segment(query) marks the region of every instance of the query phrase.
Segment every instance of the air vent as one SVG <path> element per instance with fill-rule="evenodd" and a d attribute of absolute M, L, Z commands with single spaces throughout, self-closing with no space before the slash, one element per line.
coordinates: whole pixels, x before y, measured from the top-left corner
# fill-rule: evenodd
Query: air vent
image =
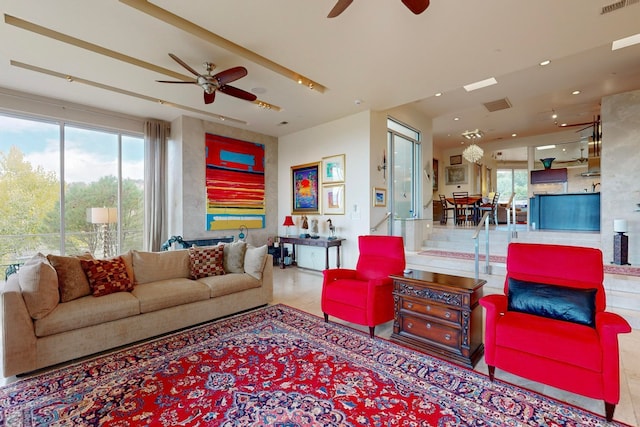
<path fill-rule="evenodd" d="M 601 14 L 605 14 L 613 12 L 630 5 L 640 3 L 640 0 L 621 0 L 614 3 L 602 7 Z"/>
<path fill-rule="evenodd" d="M 500 99 L 493 101 L 488 102 L 483 104 L 485 107 L 489 112 L 493 112 L 506 109 L 513 107 L 512 106 L 510 102 L 507 98 L 502 98 L 504 99 Z"/>

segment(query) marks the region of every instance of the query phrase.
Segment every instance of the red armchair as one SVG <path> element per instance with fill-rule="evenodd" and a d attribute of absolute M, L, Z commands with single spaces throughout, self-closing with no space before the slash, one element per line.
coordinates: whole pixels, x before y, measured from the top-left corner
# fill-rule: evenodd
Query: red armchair
<path fill-rule="evenodd" d="M 507 272 L 503 295 L 489 295 L 482 298 L 479 303 L 486 309 L 485 338 L 485 359 L 488 366 L 490 378 L 493 382 L 496 368 L 548 385 L 592 398 L 605 400 L 605 417 L 610 422 L 620 395 L 618 334 L 631 332 L 629 324 L 619 315 L 605 311 L 606 307 L 602 253 L 599 249 L 556 245 L 513 243 L 508 247 Z"/>
<path fill-rule="evenodd" d="M 321 300 L 321 306 L 326 323 L 330 315 L 346 321 L 369 327 L 370 336 L 374 337 L 375 326 L 389 321 L 394 318 L 394 306 L 392 294 L 393 285 L 389 275 L 394 274 L 402 274 L 405 267 L 405 257 L 404 246 L 402 237 L 392 236 L 359 236 L 359 258 L 355 269 L 328 269 L 323 271 L 324 276 Z"/>

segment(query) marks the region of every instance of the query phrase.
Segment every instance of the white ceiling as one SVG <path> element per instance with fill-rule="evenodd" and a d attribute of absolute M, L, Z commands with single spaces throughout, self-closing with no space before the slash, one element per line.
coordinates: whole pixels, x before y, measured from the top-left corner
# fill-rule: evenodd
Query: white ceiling
<path fill-rule="evenodd" d="M 460 143 L 462 131 L 479 128 L 485 132 L 485 142 L 527 136 L 563 131 L 549 118 L 553 109 L 559 114 L 558 121 L 572 123 L 592 122 L 603 96 L 640 88 L 640 44 L 611 52 L 611 41 L 640 32 L 640 1 L 623 0 L 624 8 L 601 15 L 602 8 L 615 0 L 543 0 L 535 1 L 491 0 L 433 0 L 425 13 L 415 16 L 398 0 L 355 1 L 342 15 L 333 19 L 325 18 L 336 0 L 221 0 L 156 0 L 152 4 L 327 87 L 324 93 L 311 90 L 255 62 L 133 8 L 122 1 L 55 0 L 1 0 L 3 16 L 0 27 L 0 87 L 139 116 L 171 120 L 183 114 L 215 121 L 211 115 L 227 116 L 230 125 L 278 137 L 365 110 L 384 110 L 408 103 L 433 119 L 434 145 L 450 148 Z M 218 93 L 214 104 L 204 105 L 199 86 L 158 84 L 155 80 L 173 78 L 112 57 L 121 54 L 186 75 L 190 75 L 167 55 L 171 51 L 200 72 L 202 61 L 214 61 L 217 71 L 240 65 L 248 68 L 248 76 L 231 84 L 257 94 L 259 99 L 283 108 L 279 111 L 260 109 L 257 105 Z M 78 47 L 23 27 L 33 24 L 112 51 L 111 57 Z M 499 84 L 468 93 L 461 86 L 494 76 Z M 507 97 L 512 104 L 510 109 L 488 113 L 483 103 Z M 184 107 L 178 108 L 153 102 L 155 98 Z M 552 64 L 541 68 L 539 61 L 550 59 Z M 74 76 L 74 83 L 67 82 L 66 75 Z"/>

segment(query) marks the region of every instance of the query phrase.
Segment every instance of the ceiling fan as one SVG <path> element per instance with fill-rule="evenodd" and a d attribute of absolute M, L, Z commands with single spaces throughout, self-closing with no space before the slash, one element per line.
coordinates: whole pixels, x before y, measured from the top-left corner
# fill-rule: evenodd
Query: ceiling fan
<path fill-rule="evenodd" d="M 428 7 L 430 3 L 430 0 L 401 0 L 404 5 L 417 15 L 425 11 Z M 330 12 L 327 17 L 330 18 L 336 17 L 342 13 L 352 2 L 354 0 L 338 0 L 334 7 Z"/>
<path fill-rule="evenodd" d="M 157 82 L 179 84 L 195 84 L 201 87 L 204 91 L 204 103 L 207 104 L 213 103 L 215 99 L 215 92 L 219 91 L 228 95 L 249 101 L 255 101 L 258 96 L 227 84 L 244 77 L 248 74 L 246 68 L 239 66 L 228 69 L 215 74 L 211 74 L 216 65 L 210 62 L 206 62 L 203 64 L 206 70 L 206 74 L 200 74 L 174 54 L 169 53 L 169 56 L 190 72 L 196 76 L 195 81 L 178 81 L 156 80 Z"/>

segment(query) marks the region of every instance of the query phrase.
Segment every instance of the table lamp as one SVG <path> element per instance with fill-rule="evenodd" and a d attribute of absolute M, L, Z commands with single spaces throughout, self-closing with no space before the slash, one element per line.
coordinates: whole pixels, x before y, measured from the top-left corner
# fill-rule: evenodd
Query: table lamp
<path fill-rule="evenodd" d="M 614 258 L 613 263 L 619 265 L 628 265 L 628 238 L 625 234 L 628 230 L 627 220 L 622 219 L 614 219 L 614 232 L 616 233 L 614 236 Z"/>
<path fill-rule="evenodd" d="M 287 215 L 289 216 L 286 216 L 282 225 L 285 226 L 286 226 L 286 234 L 288 237 L 289 233 L 289 226 L 293 226 L 295 225 L 293 221 L 293 219 L 291 215 Z"/>

